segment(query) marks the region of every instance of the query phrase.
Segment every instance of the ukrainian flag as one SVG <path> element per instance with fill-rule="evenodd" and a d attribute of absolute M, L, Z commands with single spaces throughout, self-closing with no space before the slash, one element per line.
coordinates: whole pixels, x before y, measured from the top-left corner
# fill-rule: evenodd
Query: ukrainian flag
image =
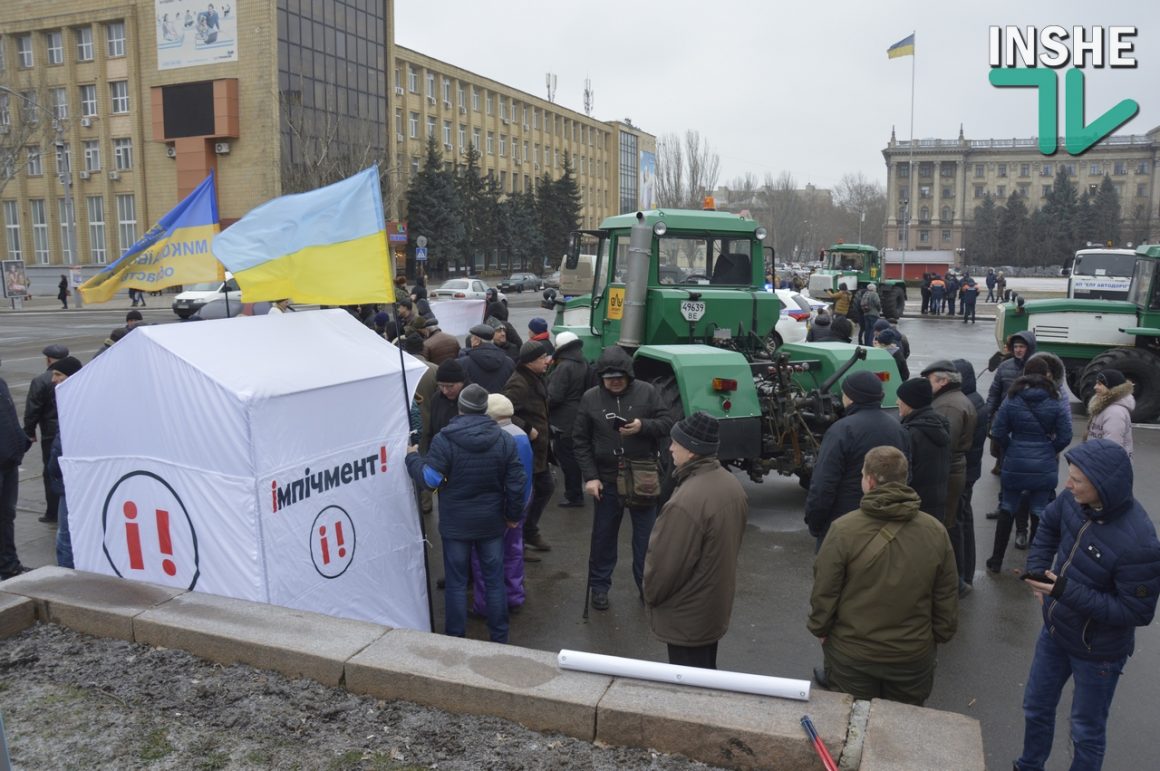
<path fill-rule="evenodd" d="M 905 56 L 913 56 L 915 51 L 915 33 L 911 34 L 888 48 L 888 58 L 897 58 Z"/>
<path fill-rule="evenodd" d="M 213 172 L 203 182 L 174 208 L 166 214 L 116 261 L 78 287 L 85 303 L 103 303 L 109 301 L 122 287 L 153 291 L 177 285 L 224 280 L 222 265 L 212 255 L 211 244 L 219 229 L 219 223 Z"/>
<path fill-rule="evenodd" d="M 239 283 L 245 302 L 271 301 L 289 297 L 297 302 L 336 305 L 394 301 L 392 268 L 388 253 L 378 169 L 375 165 L 346 180 L 312 191 L 279 197 L 257 207 L 213 239 L 212 251 Z"/>

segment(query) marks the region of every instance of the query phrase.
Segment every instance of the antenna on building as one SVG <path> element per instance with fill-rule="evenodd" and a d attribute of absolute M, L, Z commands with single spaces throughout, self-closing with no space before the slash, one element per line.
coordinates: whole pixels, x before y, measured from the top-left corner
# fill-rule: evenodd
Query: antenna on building
<path fill-rule="evenodd" d="M 547 91 L 547 100 L 554 103 L 557 84 L 557 76 L 550 72 L 546 74 L 545 80 Z"/>
<path fill-rule="evenodd" d="M 586 77 L 583 100 L 584 110 L 586 115 L 591 116 L 592 112 L 594 97 L 594 92 L 591 86 L 591 79 Z"/>

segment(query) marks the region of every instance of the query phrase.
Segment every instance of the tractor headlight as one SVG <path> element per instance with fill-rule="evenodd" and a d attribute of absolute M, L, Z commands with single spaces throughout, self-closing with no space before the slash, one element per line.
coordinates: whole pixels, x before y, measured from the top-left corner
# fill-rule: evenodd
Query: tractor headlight
<path fill-rule="evenodd" d="M 763 227 L 758 227 L 755 232 L 756 238 L 760 241 L 764 241 L 767 236 L 767 230 Z"/>
<path fill-rule="evenodd" d="M 653 231 L 654 235 L 658 237 L 663 237 L 667 232 L 667 227 L 666 223 L 662 221 L 659 221 L 654 224 Z"/>

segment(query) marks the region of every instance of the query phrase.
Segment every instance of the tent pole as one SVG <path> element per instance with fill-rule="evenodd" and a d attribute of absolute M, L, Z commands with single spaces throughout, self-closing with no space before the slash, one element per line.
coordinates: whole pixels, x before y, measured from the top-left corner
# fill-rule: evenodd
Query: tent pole
<path fill-rule="evenodd" d="M 430 575 L 428 537 L 425 522 L 423 516 L 419 489 L 412 483 L 423 544 L 424 567 L 428 601 L 429 621 L 431 631 L 435 630 L 434 611 Z M 400 371 L 402 376 L 403 392 L 406 419 L 408 428 L 408 442 L 410 438 L 410 426 L 411 404 L 408 398 L 409 389 L 407 383 L 403 343 L 404 336 L 397 302 L 392 303 L 396 330 L 396 345 L 399 351 Z"/>

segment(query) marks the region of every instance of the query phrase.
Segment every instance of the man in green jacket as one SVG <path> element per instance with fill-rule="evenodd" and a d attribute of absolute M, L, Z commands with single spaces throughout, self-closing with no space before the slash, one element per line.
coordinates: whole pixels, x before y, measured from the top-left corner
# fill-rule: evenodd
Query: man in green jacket
<path fill-rule="evenodd" d="M 905 456 L 894 447 L 875 447 L 866 454 L 862 474 L 863 497 L 859 509 L 834 521 L 816 557 L 808 628 L 823 644 L 825 674 L 831 687 L 860 699 L 882 698 L 921 706 L 932 691 L 936 660 L 936 644 L 948 642 L 957 630 L 958 576 L 948 533 L 939 520 L 920 511 L 919 495 L 906 484 L 909 467 Z"/>
<path fill-rule="evenodd" d="M 728 629 L 734 597 L 738 556 L 748 515 L 748 498 L 737 478 L 720 464 L 716 456 L 719 448 L 719 421 L 700 410 L 675 424 L 671 430 L 671 445 L 677 486 L 653 526 L 645 559 L 643 585 L 643 596 L 653 633 L 667 645 L 670 664 L 716 669 L 717 645 Z"/>

